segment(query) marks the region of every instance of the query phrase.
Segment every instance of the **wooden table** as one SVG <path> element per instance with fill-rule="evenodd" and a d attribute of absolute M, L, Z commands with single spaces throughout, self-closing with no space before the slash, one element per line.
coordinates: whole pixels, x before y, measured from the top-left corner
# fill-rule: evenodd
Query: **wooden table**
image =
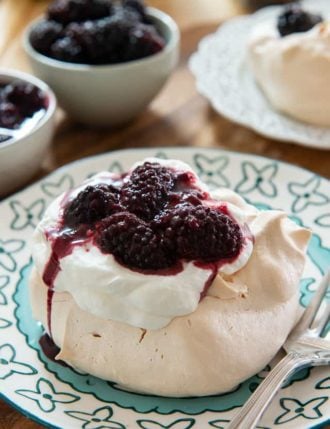
<path fill-rule="evenodd" d="M 252 131 L 228 121 L 216 113 L 209 105 L 207 101 L 197 93 L 194 80 L 187 68 L 187 60 L 196 47 L 200 38 L 215 29 L 220 22 L 245 11 L 239 5 L 239 0 L 149 0 L 148 4 L 159 8 L 170 14 L 178 23 L 182 32 L 182 41 L 181 60 L 177 69 L 161 93 L 154 101 L 148 109 L 129 125 L 115 130 L 103 130 L 86 128 L 72 122 L 60 109 L 57 118 L 58 123 L 57 130 L 50 153 L 36 177 L 40 177 L 60 166 L 77 159 L 115 149 L 132 147 L 193 146 L 223 148 L 243 152 L 247 152 L 289 162 L 309 169 L 324 176 L 330 177 L 330 151 L 322 151 L 291 144 L 280 143 L 261 136 Z M 22 30 L 30 20 L 42 13 L 48 3 L 41 0 L 3 0 L 0 4 L 0 66 L 29 70 L 21 45 Z M 34 429 L 42 427 L 28 419 L 0 400 L 0 429 Z"/>

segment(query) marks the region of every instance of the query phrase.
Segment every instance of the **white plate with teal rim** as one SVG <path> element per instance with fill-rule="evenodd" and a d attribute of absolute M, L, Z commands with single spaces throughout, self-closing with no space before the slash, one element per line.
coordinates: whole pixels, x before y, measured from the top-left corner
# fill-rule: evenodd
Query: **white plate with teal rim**
<path fill-rule="evenodd" d="M 276 20 L 283 6 L 273 6 L 262 9 L 254 14 L 233 19 L 224 24 L 213 34 L 207 36 L 200 42 L 197 52 L 193 54 L 189 62 L 190 68 L 195 76 L 197 88 L 210 102 L 216 111 L 231 120 L 252 129 L 261 134 L 280 141 L 290 141 L 303 145 L 321 149 L 330 149 L 330 128 L 321 128 L 297 121 L 275 110 L 270 104 L 256 83 L 246 61 L 246 44 L 252 29 L 259 23 L 271 19 Z M 330 2 L 326 0 L 305 0 L 301 4 L 320 13 L 325 17 L 330 18 Z"/>
<path fill-rule="evenodd" d="M 255 156 L 212 149 L 174 148 L 158 149 L 136 149 L 111 152 L 100 156 L 88 158 L 68 165 L 0 203 L 0 374 L 1 397 L 23 413 L 49 427 L 95 429 L 190 429 L 225 428 L 232 417 L 266 375 L 273 363 L 269 365 L 260 373 L 238 386 L 235 390 L 223 395 L 195 398 L 176 399 L 137 394 L 122 390 L 115 384 L 78 372 L 47 359 L 37 343 L 43 329 L 31 316 L 27 285 L 31 264 L 30 240 L 32 232 L 48 204 L 61 193 L 78 184 L 92 174 L 102 170 L 122 172 L 135 162 L 148 156 L 180 159 L 190 164 L 210 186 L 230 187 L 262 210 L 273 208 L 286 210 L 295 222 L 313 229 L 313 236 L 309 247 L 306 267 L 301 283 L 301 305 L 306 306 L 319 280 L 330 264 L 330 186 L 327 180 L 308 171 L 270 159 Z M 287 382 L 258 427 L 263 429 L 278 428 L 310 428 L 323 423 L 330 415 L 330 376 L 329 367 L 304 369 Z"/>

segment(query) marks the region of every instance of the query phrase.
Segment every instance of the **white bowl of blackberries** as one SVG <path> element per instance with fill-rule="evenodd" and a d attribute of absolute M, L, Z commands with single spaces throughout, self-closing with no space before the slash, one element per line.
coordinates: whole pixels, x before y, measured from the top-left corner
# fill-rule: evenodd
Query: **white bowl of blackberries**
<path fill-rule="evenodd" d="M 54 118 L 56 107 L 56 99 L 54 93 L 44 82 L 28 74 L 8 69 L 0 69 L 0 192 L 1 196 L 14 190 L 31 178 L 38 169 L 46 154 L 51 141 L 54 129 Z"/>
<path fill-rule="evenodd" d="M 27 28 L 24 39 L 24 46 L 35 74 L 49 84 L 54 91 L 61 105 L 71 117 L 85 124 L 97 126 L 110 126 L 125 123 L 143 111 L 160 90 L 177 64 L 179 49 L 179 30 L 173 19 L 160 10 L 147 7 L 139 0 L 55 0 L 49 6 L 44 17 L 35 21 Z"/>

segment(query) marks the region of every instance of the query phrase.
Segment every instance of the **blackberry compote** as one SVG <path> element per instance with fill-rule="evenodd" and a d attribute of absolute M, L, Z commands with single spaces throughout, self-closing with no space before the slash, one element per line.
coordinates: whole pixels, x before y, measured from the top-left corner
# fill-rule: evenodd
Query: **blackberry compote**
<path fill-rule="evenodd" d="M 159 34 L 157 29 L 148 18 L 146 10 L 142 0 L 125 0 L 121 1 L 99 0 L 55 0 L 48 8 L 45 20 L 38 23 L 31 32 L 30 37 L 31 44 L 35 50 L 42 54 L 60 61 L 84 64 L 99 65 L 121 63 L 146 57 L 154 54 L 162 50 L 165 44 L 163 37 Z"/>
<path fill-rule="evenodd" d="M 16 80 L 8 83 L 0 83 L 0 127 L 9 130 L 4 134 L 0 134 L 0 144 L 5 141 L 11 138 L 11 132 L 14 137 L 15 132 L 25 127 L 31 127 L 38 121 L 45 111 L 47 107 L 47 100 L 45 94 L 36 86 L 30 83 Z"/>
<path fill-rule="evenodd" d="M 201 265 L 220 264 L 234 260 L 240 254 L 244 241 L 243 233 L 240 226 L 232 216 L 225 205 L 213 200 L 207 192 L 199 188 L 196 176 L 190 172 L 177 171 L 155 162 L 144 162 L 129 173 L 118 178 L 113 182 L 90 184 L 72 198 L 65 199 L 62 211 L 62 218 L 52 247 L 65 256 L 79 243 L 91 242 L 106 254 L 112 254 L 118 263 L 131 269 L 150 273 L 160 270 L 177 270 L 184 262 L 195 261 Z M 45 277 L 52 277 L 49 273 L 58 273 L 58 267 L 50 267 Z M 61 254 L 53 256 L 50 260 L 59 262 Z"/>

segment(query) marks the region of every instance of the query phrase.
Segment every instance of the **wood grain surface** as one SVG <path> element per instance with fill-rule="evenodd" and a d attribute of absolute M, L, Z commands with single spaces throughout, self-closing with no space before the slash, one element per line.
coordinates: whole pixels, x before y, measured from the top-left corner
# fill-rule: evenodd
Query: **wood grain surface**
<path fill-rule="evenodd" d="M 187 68 L 187 60 L 196 47 L 201 37 L 215 30 L 222 20 L 243 12 L 238 0 L 151 0 L 147 3 L 170 13 L 179 24 L 182 34 L 181 58 L 179 66 L 162 91 L 149 108 L 131 123 L 116 129 L 92 129 L 73 122 L 60 109 L 57 114 L 57 131 L 50 151 L 35 179 L 41 177 L 60 166 L 80 158 L 116 149 L 140 147 L 185 146 L 211 147 L 261 155 L 295 164 L 330 178 L 330 151 L 322 151 L 289 143 L 281 143 L 261 136 L 250 130 L 226 120 L 213 110 L 205 99 L 196 92 L 194 79 Z M 21 0 L 0 0 L 0 66 L 30 71 L 21 46 L 22 32 L 29 21 L 42 13 L 47 3 L 43 1 Z M 42 427 L 27 419 L 4 402 L 0 400 L 0 429 L 34 429 Z"/>

